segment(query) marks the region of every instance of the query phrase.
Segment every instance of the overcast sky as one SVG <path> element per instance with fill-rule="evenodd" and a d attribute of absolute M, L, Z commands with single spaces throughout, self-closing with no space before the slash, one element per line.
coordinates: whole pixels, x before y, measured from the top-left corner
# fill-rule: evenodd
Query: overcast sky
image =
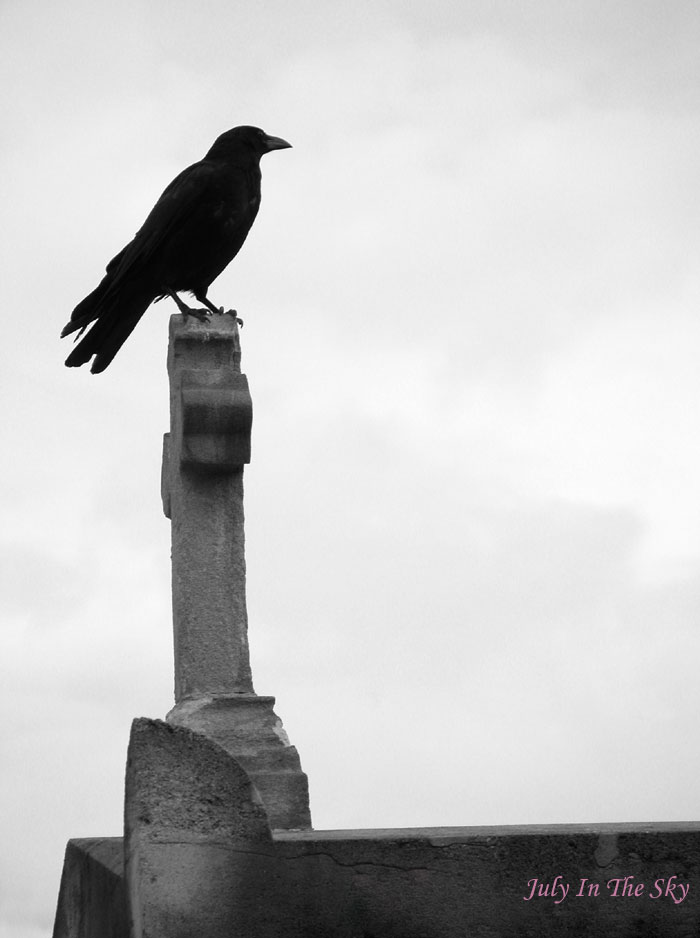
<path fill-rule="evenodd" d="M 256 691 L 277 696 L 276 707 L 309 775 L 315 828 L 698 819 L 700 664 L 700 184 L 700 8 L 695 0 L 409 0 L 260 2 L 159 0 L 2 2 L 0 12 L 3 219 L 2 462 L 0 693 L 2 724 L 0 938 L 48 938 L 52 925 L 65 844 L 70 837 L 120 835 L 126 746 L 132 717 L 163 717 L 173 704 L 168 525 L 159 496 L 161 438 L 169 423 L 165 362 L 170 301 L 153 306 L 105 375 L 62 367 L 71 342 L 57 339 L 74 306 L 100 280 L 106 262 L 129 240 L 166 184 L 229 127 L 252 122 L 295 146 L 263 158 L 263 205 L 249 241 L 209 294 L 244 317 L 243 362 L 254 400 L 253 460 L 245 475 L 250 639 Z"/>

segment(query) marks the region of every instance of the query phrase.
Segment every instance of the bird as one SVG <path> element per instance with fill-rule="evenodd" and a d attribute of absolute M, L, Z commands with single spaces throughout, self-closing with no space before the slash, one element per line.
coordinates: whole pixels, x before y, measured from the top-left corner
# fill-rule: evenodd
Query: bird
<path fill-rule="evenodd" d="M 210 286 L 239 252 L 257 215 L 261 198 L 260 158 L 270 151 L 290 148 L 291 144 L 279 137 L 270 136 L 258 127 L 244 125 L 228 130 L 219 136 L 202 159 L 183 170 L 165 189 L 134 238 L 107 264 L 105 276 L 96 288 L 77 305 L 61 334 L 62 338 L 77 331 L 76 341 L 86 332 L 65 361 L 67 367 L 78 367 L 93 359 L 90 370 L 95 375 L 106 369 L 152 302 L 171 296 L 182 314 L 206 321 L 213 314 L 223 314 L 223 308 L 216 307 L 207 295 Z M 191 308 L 178 296 L 179 292 L 191 293 L 204 308 Z"/>

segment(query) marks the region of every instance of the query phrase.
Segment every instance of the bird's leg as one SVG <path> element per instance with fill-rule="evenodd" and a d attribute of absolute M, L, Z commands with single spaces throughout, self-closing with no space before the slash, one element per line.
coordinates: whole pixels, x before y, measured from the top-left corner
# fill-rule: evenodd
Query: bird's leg
<path fill-rule="evenodd" d="M 208 298 L 205 293 L 200 294 L 195 294 L 197 300 L 203 303 L 214 313 L 218 315 L 229 315 L 233 316 L 241 327 L 243 326 L 243 320 L 237 316 L 237 311 L 232 309 L 230 310 L 224 310 L 224 307 L 217 308 Z"/>
<path fill-rule="evenodd" d="M 173 290 L 166 289 L 166 293 L 174 300 L 185 320 L 185 322 L 190 315 L 201 322 L 207 322 L 211 315 L 208 309 L 195 309 L 188 306 L 184 302 Z"/>

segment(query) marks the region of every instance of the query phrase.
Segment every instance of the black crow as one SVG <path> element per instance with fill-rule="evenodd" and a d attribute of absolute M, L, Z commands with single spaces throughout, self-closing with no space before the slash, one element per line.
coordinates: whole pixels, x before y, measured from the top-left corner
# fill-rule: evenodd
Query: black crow
<path fill-rule="evenodd" d="M 90 329 L 64 362 L 69 367 L 80 366 L 95 356 L 91 368 L 92 373 L 102 372 L 109 364 L 152 302 L 170 295 L 183 314 L 203 319 L 221 311 L 207 297 L 208 288 L 240 250 L 258 212 L 261 196 L 260 158 L 267 152 L 290 147 L 289 143 L 251 126 L 239 126 L 219 136 L 203 159 L 182 171 L 165 190 L 132 241 L 109 262 L 103 279 L 96 289 L 77 305 L 61 336 L 80 330 L 78 338 L 94 320 Z M 188 290 L 206 309 L 190 309 L 177 294 Z"/>

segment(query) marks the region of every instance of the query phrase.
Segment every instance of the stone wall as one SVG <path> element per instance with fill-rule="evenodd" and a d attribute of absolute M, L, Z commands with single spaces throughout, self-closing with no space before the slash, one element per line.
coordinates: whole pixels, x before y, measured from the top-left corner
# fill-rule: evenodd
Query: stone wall
<path fill-rule="evenodd" d="M 133 938 L 463 938 L 575 936 L 696 938 L 700 930 L 700 824 L 621 824 L 338 831 L 269 831 L 260 799 L 247 776 L 228 753 L 202 735 L 157 721 L 139 720 L 134 723 L 128 759 L 124 890 L 105 890 L 105 871 L 94 866 L 95 853 L 107 842 L 114 857 L 114 841 L 71 841 L 62 883 L 55 938 L 123 938 L 119 928 L 128 907 Z M 114 922 L 111 933 L 97 925 L 108 903 Z"/>

